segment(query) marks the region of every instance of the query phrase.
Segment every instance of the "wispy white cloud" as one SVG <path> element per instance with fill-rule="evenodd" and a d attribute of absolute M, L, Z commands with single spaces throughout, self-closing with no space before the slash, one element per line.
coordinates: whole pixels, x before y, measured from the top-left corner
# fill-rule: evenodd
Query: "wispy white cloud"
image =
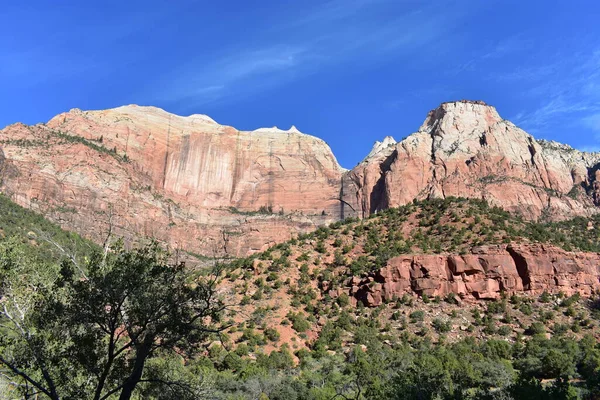
<path fill-rule="evenodd" d="M 527 65 L 522 65 L 518 66 L 512 70 L 507 72 L 494 74 L 492 78 L 497 81 L 504 82 L 525 81 L 529 82 L 546 81 L 548 77 L 558 72 L 558 65 L 554 64 L 550 64 L 548 65 L 537 65 L 533 66 Z"/>
<path fill-rule="evenodd" d="M 468 72 L 469 73 L 480 70 L 484 70 L 488 68 L 490 63 L 496 63 L 499 59 L 511 57 L 514 58 L 518 57 L 520 53 L 530 50 L 534 44 L 532 40 L 527 38 L 524 34 L 517 34 L 495 42 L 489 43 L 481 48 L 478 48 L 467 55 L 465 60 L 449 68 L 444 72 L 448 75 L 453 76 Z"/>
<path fill-rule="evenodd" d="M 600 131 L 600 92 L 596 89 L 600 88 L 600 49 L 576 49 L 568 52 L 564 50 L 557 53 L 554 62 L 543 64 L 539 62 L 524 68 L 519 68 L 498 77 L 499 80 L 512 81 L 523 86 L 522 93 L 530 99 L 537 106 L 513 116 L 511 119 L 526 130 L 533 133 L 542 134 L 553 126 L 560 124 L 580 132 L 591 131 Z M 588 146 L 595 147 L 600 138 L 596 135 L 589 135 L 589 140 L 595 141 Z"/>
<path fill-rule="evenodd" d="M 233 94 L 233 89 L 241 82 L 251 80 L 257 82 L 262 82 L 263 88 L 271 84 L 289 79 L 299 65 L 311 58 L 302 47 L 274 46 L 269 48 L 265 48 L 226 55 L 210 63 L 201 65 L 197 62 L 191 62 L 175 71 L 163 81 L 161 90 L 152 89 L 152 93 L 160 93 L 158 100 L 169 102 L 184 101 L 191 107 L 212 102 Z"/>
<path fill-rule="evenodd" d="M 114 72 L 135 61 L 141 50 L 129 47 L 127 52 L 119 54 L 118 62 L 112 57 L 115 44 L 124 42 L 131 35 L 146 31 L 154 23 L 168 17 L 162 12 L 145 10 L 134 13 L 114 13 L 110 19 L 98 18 L 88 23 L 65 21 L 59 7 L 47 9 L 48 14 L 44 13 L 44 20 L 29 21 L 27 29 L 31 29 L 35 41 L 15 41 L 12 46 L 10 41 L 0 42 L 0 76 L 12 80 L 18 80 L 23 87 L 45 82 L 55 82 L 60 80 L 96 77 Z M 2 17 L 6 19 L 23 20 L 22 15 L 7 14 Z M 0 36 L 4 34 L 0 26 Z"/>
<path fill-rule="evenodd" d="M 491 49 L 480 57 L 482 59 L 495 59 L 508 56 L 511 56 L 518 52 L 525 51 L 530 49 L 534 46 L 534 42 L 532 40 L 525 37 L 524 34 L 517 34 L 517 35 L 506 38 L 494 44 Z"/>
<path fill-rule="evenodd" d="M 234 47 L 224 49 L 224 53 L 208 63 L 202 58 L 191 60 L 187 65 L 165 74 L 160 84 L 162 88 L 160 101 L 184 102 L 190 107 L 255 93 L 301 78 L 330 67 L 346 63 L 355 68 L 376 64 L 391 56 L 409 58 L 412 52 L 423 48 L 441 38 L 448 39 L 448 28 L 465 16 L 468 11 L 467 7 L 457 7 L 451 11 L 432 6 L 409 4 L 400 10 L 385 12 L 397 3 L 393 0 L 332 0 L 317 8 L 270 26 L 266 30 L 269 34 L 264 41 L 244 48 Z M 221 90 L 205 95 L 204 88 L 218 86 Z"/>
<path fill-rule="evenodd" d="M 528 112 L 523 112 L 516 115 L 511 119 L 515 124 L 523 126 L 532 133 L 536 133 L 541 131 L 550 125 L 555 122 L 555 118 L 567 116 L 577 113 L 581 113 L 594 112 L 600 109 L 598 105 L 590 103 L 584 100 L 580 101 L 571 101 L 559 95 L 542 104 L 540 107 Z"/>

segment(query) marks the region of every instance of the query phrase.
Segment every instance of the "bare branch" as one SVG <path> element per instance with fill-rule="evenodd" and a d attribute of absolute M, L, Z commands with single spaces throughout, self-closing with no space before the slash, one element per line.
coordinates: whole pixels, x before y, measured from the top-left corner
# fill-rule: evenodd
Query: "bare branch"
<path fill-rule="evenodd" d="M 73 264 L 77 269 L 84 279 L 88 279 L 83 269 L 80 265 L 75 254 L 69 251 L 68 251 L 52 238 L 50 235 L 45 232 L 37 230 L 38 234 L 43 240 L 52 245 L 58 249 L 60 253 L 67 257 Z"/>

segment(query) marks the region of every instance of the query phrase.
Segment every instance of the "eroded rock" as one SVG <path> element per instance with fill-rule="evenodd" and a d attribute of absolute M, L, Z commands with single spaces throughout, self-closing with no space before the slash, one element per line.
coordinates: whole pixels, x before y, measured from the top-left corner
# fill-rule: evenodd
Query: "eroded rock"
<path fill-rule="evenodd" d="M 472 249 L 471 254 L 461 255 L 450 254 L 438 255 L 403 255 L 390 259 L 385 267 L 373 274 L 377 284 L 366 284 L 367 279 L 363 279 L 361 284 L 353 287 L 351 294 L 369 306 L 378 306 L 383 302 L 402 297 L 404 294 L 436 296 L 444 297 L 450 293 L 458 294 L 462 299 L 498 299 L 503 291 L 508 294 L 522 292 L 537 294 L 544 292 L 563 292 L 569 295 L 576 293 L 589 296 L 594 290 L 600 290 L 600 255 L 596 253 L 576 252 L 568 252 L 558 247 L 538 244 L 478 246 Z"/>

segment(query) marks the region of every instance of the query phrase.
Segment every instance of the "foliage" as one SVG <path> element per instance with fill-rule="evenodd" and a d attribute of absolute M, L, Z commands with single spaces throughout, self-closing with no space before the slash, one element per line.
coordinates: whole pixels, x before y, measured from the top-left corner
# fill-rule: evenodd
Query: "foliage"
<path fill-rule="evenodd" d="M 39 214 L 19 206 L 4 195 L 0 193 L 0 238 L 13 238 L 24 245 L 23 251 L 31 255 L 41 261 L 46 260 L 59 261 L 67 255 L 73 255 L 78 261 L 82 261 L 85 256 L 98 249 L 98 246 L 74 233 L 62 230 L 59 226 L 49 221 Z"/>
<path fill-rule="evenodd" d="M 36 394 L 43 394 L 49 398 L 105 399 L 118 394 L 120 399 L 130 399 L 138 383 L 153 379 L 145 373 L 145 364 L 156 357 L 174 355 L 175 348 L 180 354 L 195 354 L 210 332 L 216 332 L 220 314 L 224 307 L 214 294 L 215 280 L 211 277 L 193 279 L 183 264 L 171 265 L 156 243 L 129 252 L 119 244 L 109 253 L 94 252 L 85 265 L 84 272 L 76 269 L 72 262 L 64 260 L 59 266 L 41 264 L 26 256 L 21 247 L 10 241 L 0 246 L 3 309 L 0 313 L 0 363 L 3 375 L 9 377 L 14 391 L 27 398 Z"/>
<path fill-rule="evenodd" d="M 111 156 L 120 162 L 129 162 L 128 154 L 119 155 L 116 148 L 110 149 L 102 145 L 102 137 L 96 140 L 90 140 L 78 135 L 71 135 L 71 134 L 59 131 L 53 131 L 52 133 L 58 138 L 64 142 L 69 143 L 77 143 L 82 144 L 98 152 L 107 154 Z"/>
<path fill-rule="evenodd" d="M 592 399 L 600 397 L 600 352 L 594 315 L 600 314 L 600 301 L 545 293 L 538 298 L 516 295 L 466 309 L 455 294 L 440 298 L 402 296 L 376 308 L 367 308 L 337 289 L 356 279 L 370 278 L 390 257 L 409 252 L 465 251 L 474 244 L 510 241 L 547 241 L 568 248 L 596 248 L 596 229 L 582 231 L 582 220 L 553 224 L 531 224 L 483 201 L 452 199 L 415 202 L 399 208 L 387 210 L 363 221 L 353 219 L 332 224 L 246 259 L 233 260 L 224 276 L 197 277 L 181 265 L 172 265 L 156 244 L 130 252 L 118 247 L 106 257 L 94 248 L 74 261 L 59 255 L 42 260 L 48 249 L 26 238 L 31 225 L 21 225 L 15 215 L 1 226 L 13 239 L 0 241 L 0 295 L 5 308 L 0 323 L 0 354 L 6 365 L 18 366 L 19 370 L 4 368 L 0 384 L 0 398 L 31 397 L 43 387 L 40 398 L 106 398 L 110 391 L 119 388 L 112 396 L 137 379 L 134 397 L 142 399 L 391 399 Z M 231 329 L 225 334 L 219 332 L 222 305 L 211 290 L 220 277 L 230 284 L 245 314 L 229 314 Z M 276 292 L 280 287 L 288 293 L 292 310 L 282 307 Z M 277 315 L 294 330 L 279 330 L 273 318 Z M 22 311 L 25 336 L 16 327 L 14 318 Z M 260 259 L 259 274 L 253 276 L 254 261 Z M 54 396 L 47 379 L 53 382 L 58 397 Z M 190 324 L 194 312 L 204 315 Z M 105 384 L 96 397 L 102 376 Z M 140 375 L 137 361 L 144 366 Z"/>

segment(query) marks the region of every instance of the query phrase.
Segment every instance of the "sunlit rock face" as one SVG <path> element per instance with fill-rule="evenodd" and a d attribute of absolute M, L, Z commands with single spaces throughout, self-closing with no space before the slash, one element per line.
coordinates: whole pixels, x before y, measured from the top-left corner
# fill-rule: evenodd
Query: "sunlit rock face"
<path fill-rule="evenodd" d="M 390 137 L 376 143 L 366 158 L 349 172 L 340 167 L 329 147 L 323 140 L 301 133 L 294 127 L 284 131 L 275 127 L 244 131 L 219 124 L 205 115 L 178 116 L 154 107 L 127 106 L 101 111 L 83 111 L 75 109 L 52 118 L 48 123 L 31 126 L 15 124 L 0 130 L 0 190 L 20 205 L 42 212 L 46 217 L 102 243 L 109 231 L 130 240 L 153 236 L 174 248 L 206 256 L 222 255 L 239 256 L 255 252 L 326 223 L 349 217 L 365 217 L 380 210 L 419 199 L 454 196 L 481 198 L 531 219 L 542 217 L 557 219 L 596 213 L 600 203 L 599 154 L 581 152 L 554 142 L 538 141 L 511 123 L 502 119 L 494 108 L 481 102 L 459 101 L 445 103 L 429 113 L 419 130 L 399 142 Z"/>
<path fill-rule="evenodd" d="M 527 218 L 536 219 L 543 215 L 555 219 L 596 213 L 599 196 L 597 177 L 600 154 L 580 152 L 568 146 L 546 141 L 538 141 L 512 123 L 501 118 L 495 109 L 482 102 L 459 101 L 446 103 L 431 111 L 418 131 L 398 143 L 370 155 L 347 175 L 344 198 L 359 215 L 367 215 L 377 210 L 405 204 L 415 198 L 441 198 L 452 196 L 486 199 L 491 203 L 522 214 Z"/>
<path fill-rule="evenodd" d="M 244 255 L 289 238 L 292 233 L 302 232 L 339 218 L 339 187 L 343 171 L 325 142 L 315 137 L 301 133 L 295 128 L 286 131 L 275 128 L 265 128 L 247 132 L 221 125 L 204 115 L 181 117 L 153 107 L 126 106 L 102 111 L 73 110 L 56 116 L 46 124 L 33 126 L 15 124 L 0 131 L 5 169 L 10 165 L 12 173 L 3 175 L 2 190 L 21 205 L 40 211 L 65 226 L 100 241 L 112 224 L 116 234 L 128 236 L 152 236 L 179 248 L 210 256 L 214 254 Z"/>
<path fill-rule="evenodd" d="M 575 252 L 568 252 L 557 247 L 537 244 L 475 246 L 469 254 L 404 255 L 390 259 L 385 267 L 361 281 L 355 283 L 349 294 L 369 306 L 377 306 L 386 301 L 401 297 L 405 294 L 413 294 L 442 297 L 452 293 L 465 300 L 486 300 L 500 298 L 501 293 L 522 293 L 540 294 L 546 291 L 553 293 L 563 292 L 568 295 L 578 293 L 588 296 L 600 289 L 600 257 L 597 253 Z"/>

